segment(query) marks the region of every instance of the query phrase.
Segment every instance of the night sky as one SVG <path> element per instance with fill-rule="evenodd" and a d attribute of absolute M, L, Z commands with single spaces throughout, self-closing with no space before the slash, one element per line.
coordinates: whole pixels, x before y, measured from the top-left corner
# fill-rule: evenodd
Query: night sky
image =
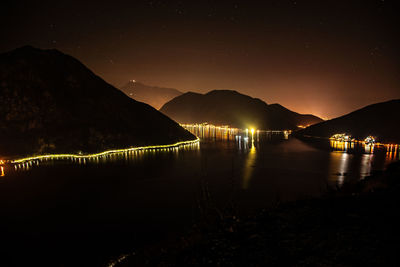
<path fill-rule="evenodd" d="M 0 9 L 0 53 L 28 44 L 42 48 L 56 48 L 77 58 L 108 82 L 118 87 L 133 79 L 152 85 L 170 87 L 185 91 L 206 92 L 213 89 L 234 89 L 270 103 L 277 102 L 297 112 L 314 114 L 327 118 L 337 117 L 368 104 L 400 97 L 399 23 L 399 8 L 391 1 L 285 1 L 158 1 L 101 1 L 89 3 L 69 1 L 36 1 L 29 3 L 18 1 L 2 2 Z"/>

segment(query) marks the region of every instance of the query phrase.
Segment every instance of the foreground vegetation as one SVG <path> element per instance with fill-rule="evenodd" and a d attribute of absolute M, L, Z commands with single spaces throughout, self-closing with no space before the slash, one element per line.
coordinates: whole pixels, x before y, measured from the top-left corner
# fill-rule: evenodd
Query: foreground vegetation
<path fill-rule="evenodd" d="M 393 266 L 398 264 L 397 245 L 399 238 L 399 230 L 398 205 L 400 198 L 400 161 L 388 166 L 386 171 L 377 173 L 358 183 L 346 184 L 339 190 L 328 192 L 323 198 L 306 200 L 290 203 L 280 204 L 251 218 L 239 218 L 231 211 L 221 212 L 210 204 L 206 190 L 200 207 L 203 212 L 203 219 L 190 233 L 178 240 L 170 241 L 136 252 L 117 264 L 117 266 L 139 266 L 143 265 L 166 266 L 210 265 L 217 266 L 307 266 L 311 265 L 322 266 Z"/>

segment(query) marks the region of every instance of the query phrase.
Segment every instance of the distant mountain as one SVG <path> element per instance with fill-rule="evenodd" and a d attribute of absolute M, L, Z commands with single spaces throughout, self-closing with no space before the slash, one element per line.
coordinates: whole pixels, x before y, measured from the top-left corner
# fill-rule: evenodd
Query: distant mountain
<path fill-rule="evenodd" d="M 307 125 L 320 122 L 323 120 L 313 115 L 303 115 L 289 110 L 278 104 L 269 105 L 259 99 L 250 97 L 231 90 L 215 90 L 204 94 L 189 92 L 175 98 L 164 105 L 160 110 L 162 112 L 168 116 L 181 123 L 201 123 L 206 122 L 217 125 L 229 125 L 234 127 L 243 128 L 253 127 L 259 129 L 297 129 L 297 125 Z"/>
<path fill-rule="evenodd" d="M 130 97 L 138 101 L 146 103 L 152 106 L 157 109 L 160 109 L 165 103 L 178 96 L 183 93 L 173 88 L 164 88 L 160 87 L 150 86 L 132 80 L 122 87 L 121 86 L 121 90 Z"/>
<path fill-rule="evenodd" d="M 386 102 L 370 105 L 343 116 L 311 126 L 298 132 L 299 135 L 305 135 L 323 137 L 330 137 L 334 134 L 339 133 L 346 133 L 359 140 L 363 140 L 370 135 L 377 137 L 380 142 L 400 142 L 400 116 L 398 115 L 400 110 L 400 99 L 399 99 Z"/>
<path fill-rule="evenodd" d="M 42 50 L 27 46 L 0 55 L 0 156 L 36 154 L 58 152 L 95 152 L 113 148 L 123 148 L 132 146 L 156 144 L 167 144 L 182 140 L 194 139 L 195 137 L 181 127 L 175 122 L 148 105 L 133 100 L 97 76 L 77 60 L 56 50 Z"/>

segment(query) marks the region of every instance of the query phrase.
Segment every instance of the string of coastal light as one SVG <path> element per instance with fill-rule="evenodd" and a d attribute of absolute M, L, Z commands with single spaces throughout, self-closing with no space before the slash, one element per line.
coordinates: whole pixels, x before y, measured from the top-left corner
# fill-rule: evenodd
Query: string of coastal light
<path fill-rule="evenodd" d="M 172 144 L 162 145 L 154 145 L 148 146 L 134 147 L 123 149 L 117 149 L 104 151 L 99 153 L 89 154 L 57 154 L 37 155 L 29 157 L 22 158 L 9 160 L 0 160 L 0 165 L 9 164 L 21 164 L 21 163 L 44 160 L 72 159 L 84 159 L 97 158 L 115 154 L 123 153 L 127 153 L 135 151 L 156 150 L 171 148 L 176 148 L 182 146 L 197 144 L 201 141 L 197 136 L 195 140 L 183 141 Z"/>
<path fill-rule="evenodd" d="M 388 144 L 377 142 L 375 136 L 369 136 L 362 140 L 357 140 L 349 135 L 343 133 L 341 134 L 335 134 L 329 138 L 330 142 L 331 148 L 338 151 L 343 151 L 345 152 L 350 149 L 354 149 L 354 144 L 363 144 L 365 151 L 365 153 L 370 154 L 374 154 L 375 148 L 384 147 L 386 151 L 387 158 L 396 158 L 400 148 L 399 144 Z"/>
<path fill-rule="evenodd" d="M 377 142 L 375 137 L 373 136 L 368 136 L 363 140 L 356 140 L 356 139 L 351 137 L 351 136 L 344 133 L 340 133 L 342 134 L 335 134 L 329 138 L 330 140 L 340 142 L 347 142 L 362 143 L 366 145 L 383 146 L 387 147 L 396 148 L 398 147 L 398 144 L 388 144 Z"/>

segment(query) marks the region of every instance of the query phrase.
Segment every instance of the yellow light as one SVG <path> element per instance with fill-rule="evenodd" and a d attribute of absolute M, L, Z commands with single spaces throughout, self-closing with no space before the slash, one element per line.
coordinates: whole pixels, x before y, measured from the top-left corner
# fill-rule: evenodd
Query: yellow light
<path fill-rule="evenodd" d="M 254 128 L 251 128 L 251 133 L 254 134 L 255 130 Z"/>
<path fill-rule="evenodd" d="M 71 158 L 78 159 L 93 158 L 101 156 L 111 155 L 117 153 L 121 153 L 140 150 L 146 150 L 175 147 L 192 144 L 198 143 L 200 140 L 198 137 L 194 140 L 178 142 L 174 144 L 164 145 L 158 145 L 138 147 L 135 147 L 123 149 L 110 150 L 94 154 L 81 155 L 79 154 L 59 154 L 41 155 L 12 160 L 11 159 L 11 163 L 22 163 L 28 161 L 44 159 L 54 159 Z"/>

